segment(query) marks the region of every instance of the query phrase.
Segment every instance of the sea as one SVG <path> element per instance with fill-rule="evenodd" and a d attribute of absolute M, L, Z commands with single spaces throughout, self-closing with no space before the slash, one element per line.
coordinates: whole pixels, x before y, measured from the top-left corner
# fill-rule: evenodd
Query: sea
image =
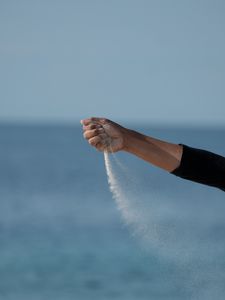
<path fill-rule="evenodd" d="M 126 205 L 119 208 L 109 189 L 105 167 L 103 154 L 95 150 L 83 139 L 81 126 L 77 124 L 48 124 L 0 123 L 0 300 L 106 300 L 110 299 L 127 300 L 200 300 L 225 299 L 225 194 L 221 190 L 184 180 L 161 170 L 127 153 L 116 153 L 116 159 L 121 163 L 116 165 L 120 188 L 126 192 Z M 161 139 L 209 150 L 225 156 L 225 128 L 177 128 L 150 126 L 146 124 L 130 124 L 131 128 Z M 137 218 L 132 222 L 127 222 L 123 212 L 130 209 L 137 212 Z M 124 175 L 122 165 L 127 171 Z"/>

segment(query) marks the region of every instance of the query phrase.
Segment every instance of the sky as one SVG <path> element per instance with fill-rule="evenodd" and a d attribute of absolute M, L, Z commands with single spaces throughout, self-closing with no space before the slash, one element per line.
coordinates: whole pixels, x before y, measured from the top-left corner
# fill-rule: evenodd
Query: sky
<path fill-rule="evenodd" d="M 219 0 L 112 0 L 38 0 L 0 0 L 0 121 L 77 122 L 81 119 L 92 116 L 102 116 L 121 122 L 146 122 L 150 124 L 190 126 L 225 126 L 225 0 Z"/>

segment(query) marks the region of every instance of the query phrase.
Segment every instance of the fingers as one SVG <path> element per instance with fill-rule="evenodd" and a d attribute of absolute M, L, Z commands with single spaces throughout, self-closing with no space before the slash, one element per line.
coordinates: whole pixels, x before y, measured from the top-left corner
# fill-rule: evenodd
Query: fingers
<path fill-rule="evenodd" d="M 108 145 L 106 142 L 107 141 L 106 134 L 100 134 L 102 135 L 95 136 L 89 139 L 88 140 L 89 144 L 93 146 L 99 151 L 105 151 L 107 149 Z"/>
<path fill-rule="evenodd" d="M 102 128 L 98 128 L 100 129 L 91 129 L 93 130 L 85 129 L 85 130 L 83 134 L 83 135 L 85 139 L 89 139 L 95 136 L 99 136 L 98 135 L 103 133 L 104 131 L 104 129 Z"/>
<path fill-rule="evenodd" d="M 95 136 L 93 137 L 88 140 L 89 144 L 95 147 L 97 146 L 97 144 L 101 142 L 101 140 L 100 136 Z"/>
<path fill-rule="evenodd" d="M 90 145 L 94 146 L 97 150 L 102 151 L 103 151 L 106 149 L 107 145 L 108 137 L 102 125 L 98 124 L 93 121 L 93 119 L 95 120 L 99 118 L 90 118 L 92 119 L 87 119 L 80 122 L 83 124 L 83 137 L 87 140 Z M 101 122 L 105 122 L 103 121 L 101 119 Z"/>
<path fill-rule="evenodd" d="M 95 129 L 102 128 L 102 126 L 97 124 L 91 123 L 88 125 L 83 125 L 83 130 L 85 131 Z"/>
<path fill-rule="evenodd" d="M 100 118 L 92 117 L 80 121 L 83 126 L 83 134 L 84 138 L 88 141 L 90 145 L 94 146 L 97 150 L 102 151 L 112 152 L 116 152 L 123 149 L 124 138 L 126 131 L 126 129 L 120 125 L 114 122 L 104 118 Z"/>
<path fill-rule="evenodd" d="M 81 119 L 81 124 L 85 126 L 92 124 L 99 124 L 101 125 L 105 124 L 108 120 L 104 118 L 91 117 L 93 118 L 89 118 L 82 120 Z"/>

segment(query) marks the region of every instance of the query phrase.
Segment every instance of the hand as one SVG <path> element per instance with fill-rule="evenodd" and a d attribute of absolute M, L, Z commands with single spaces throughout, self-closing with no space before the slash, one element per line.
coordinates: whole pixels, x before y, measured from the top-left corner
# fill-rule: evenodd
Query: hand
<path fill-rule="evenodd" d="M 95 147 L 98 151 L 115 152 L 123 150 L 125 143 L 125 135 L 126 129 L 118 124 L 104 118 L 90 118 L 88 119 L 81 120 L 81 124 L 83 125 L 83 129 L 84 133 L 83 134 L 84 138 L 88 140 L 89 144 Z"/>

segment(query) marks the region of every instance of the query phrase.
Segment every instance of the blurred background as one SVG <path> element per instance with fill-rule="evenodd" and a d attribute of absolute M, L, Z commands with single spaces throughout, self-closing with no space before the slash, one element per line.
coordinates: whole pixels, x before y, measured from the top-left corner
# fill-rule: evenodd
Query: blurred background
<path fill-rule="evenodd" d="M 119 0 L 111 1 L 96 0 L 52 1 L 0 0 L 0 299 L 43 299 L 122 299 L 225 299 L 225 224 L 224 217 L 225 209 L 224 194 L 218 190 L 178 179 L 127 155 L 117 155 L 137 180 L 140 192 L 136 195 L 151 221 L 146 226 L 160 228 L 171 225 L 174 230 L 173 238 L 177 243 L 164 239 L 164 252 L 150 235 L 144 246 L 124 223 L 109 192 L 102 154 L 90 148 L 83 138 L 79 120 L 91 116 L 104 116 L 124 125 L 162 139 L 210 150 L 225 156 L 225 33 L 225 1 L 213 1 Z M 168 231 L 159 229 L 159 239 L 163 240 Z M 191 256 L 184 260 L 185 252 L 192 252 Z M 163 219 L 171 221 L 165 226 Z M 135 188 L 130 184 L 131 192 Z M 170 255 L 165 255 L 167 248 Z"/>

